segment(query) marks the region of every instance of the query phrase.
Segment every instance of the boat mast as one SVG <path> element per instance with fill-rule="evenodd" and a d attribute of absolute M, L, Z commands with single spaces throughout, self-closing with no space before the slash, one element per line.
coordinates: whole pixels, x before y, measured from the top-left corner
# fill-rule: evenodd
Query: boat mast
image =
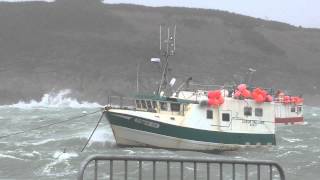
<path fill-rule="evenodd" d="M 166 90 L 166 87 L 168 83 L 167 78 L 168 67 L 168 63 L 169 57 L 175 55 L 175 51 L 176 47 L 175 48 L 176 40 L 176 25 L 175 25 L 172 27 L 165 27 L 164 25 L 160 25 L 160 32 L 159 36 L 160 44 L 160 54 L 164 57 L 165 61 L 163 65 L 162 63 L 162 75 L 160 83 L 158 89 L 157 94 L 160 95 L 163 90 Z M 164 26 L 164 28 L 167 28 L 166 33 L 163 40 L 162 36 L 162 26 Z M 161 47 L 164 46 L 166 47 Z"/>
<path fill-rule="evenodd" d="M 139 77 L 140 65 L 140 61 L 137 65 L 137 69 L 136 80 L 136 89 L 138 95 L 139 92 Z"/>
<path fill-rule="evenodd" d="M 248 86 L 252 86 L 251 82 L 252 84 L 252 78 L 253 74 L 257 71 L 256 70 L 252 68 L 248 68 L 248 71 L 246 75 L 245 82 Z"/>

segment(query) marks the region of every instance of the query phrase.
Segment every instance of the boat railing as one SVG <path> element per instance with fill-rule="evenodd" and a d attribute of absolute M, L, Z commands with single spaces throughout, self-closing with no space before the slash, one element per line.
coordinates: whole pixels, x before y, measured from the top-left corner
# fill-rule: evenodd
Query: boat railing
<path fill-rule="evenodd" d="M 195 92 L 199 90 L 207 91 L 221 89 L 221 90 L 223 89 L 227 90 L 232 93 L 237 89 L 237 86 L 233 85 L 226 85 L 208 84 L 200 84 L 190 83 L 187 89 L 190 91 L 194 91 Z M 262 88 L 265 90 L 271 95 L 274 96 L 276 93 L 274 88 Z M 253 90 L 254 89 L 258 87 L 250 86 L 248 88 L 249 90 Z M 227 96 L 226 94 L 225 96 Z"/>
<path fill-rule="evenodd" d="M 119 96 L 109 96 L 108 99 L 108 105 L 107 103 L 106 108 L 110 107 L 116 109 L 124 109 L 138 111 L 144 111 L 153 112 L 154 110 L 154 108 L 141 108 L 137 109 L 136 106 L 136 98 L 127 97 Z"/>
<path fill-rule="evenodd" d="M 206 91 L 218 89 L 231 89 L 234 87 L 232 86 L 217 85 L 215 84 L 200 84 L 190 83 L 188 88 L 191 90 L 195 90 L 193 91 L 200 90 L 204 90 Z"/>
<path fill-rule="evenodd" d="M 134 98 L 119 96 L 109 96 L 108 98 L 108 102 L 107 106 L 109 107 L 116 108 L 126 109 L 135 110 L 135 100 Z"/>
<path fill-rule="evenodd" d="M 281 166 L 277 163 L 272 161 L 260 160 L 255 161 L 242 159 L 224 159 L 193 157 L 160 157 L 141 155 L 91 155 L 82 162 L 78 174 L 78 180 L 91 179 L 97 180 L 100 179 L 107 179 L 111 180 L 116 179 L 140 179 L 138 180 L 147 179 L 157 180 L 168 179 L 166 180 L 175 179 L 182 179 L 180 180 L 193 179 L 195 180 L 200 179 L 217 179 L 221 180 L 226 179 L 234 180 L 238 179 L 275 180 L 285 180 L 285 173 Z"/>

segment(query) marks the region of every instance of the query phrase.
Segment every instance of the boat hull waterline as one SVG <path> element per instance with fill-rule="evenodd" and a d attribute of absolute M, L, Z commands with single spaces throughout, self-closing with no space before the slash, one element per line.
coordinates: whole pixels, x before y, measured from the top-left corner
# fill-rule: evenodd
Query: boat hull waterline
<path fill-rule="evenodd" d="M 234 150 L 245 147 L 257 147 L 275 145 L 275 134 L 254 134 L 244 133 L 216 132 L 177 126 L 173 125 L 133 116 L 125 114 L 116 113 L 107 111 L 106 116 L 110 123 L 117 144 L 124 146 L 136 146 L 153 147 L 173 149 L 202 151 L 221 150 Z"/>

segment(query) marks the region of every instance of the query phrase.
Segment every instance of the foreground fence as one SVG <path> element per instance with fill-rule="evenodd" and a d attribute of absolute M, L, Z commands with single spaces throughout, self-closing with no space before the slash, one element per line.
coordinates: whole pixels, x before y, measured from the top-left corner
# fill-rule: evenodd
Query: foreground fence
<path fill-rule="evenodd" d="M 173 157 L 158 157 L 142 156 L 134 155 L 136 156 L 113 155 L 92 155 L 82 162 L 78 176 L 78 180 L 89 179 L 108 179 L 112 180 L 117 179 L 122 179 L 126 180 L 131 179 L 137 179 L 141 180 L 144 179 L 161 180 L 165 179 L 170 180 L 183 180 L 192 179 L 196 180 L 200 179 L 235 180 L 241 179 L 248 180 L 275 180 L 273 179 L 285 180 L 284 172 L 280 165 L 271 161 L 260 161 L 238 160 L 229 160 L 206 158 L 195 158 Z"/>

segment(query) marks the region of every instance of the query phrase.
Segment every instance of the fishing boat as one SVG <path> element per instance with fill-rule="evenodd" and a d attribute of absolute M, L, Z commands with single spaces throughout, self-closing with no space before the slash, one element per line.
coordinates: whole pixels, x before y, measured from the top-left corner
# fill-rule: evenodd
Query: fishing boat
<path fill-rule="evenodd" d="M 270 88 L 253 87 L 252 85 L 243 83 L 231 86 L 218 86 L 214 85 L 200 88 L 190 88 L 190 83 L 193 78 L 189 78 L 175 90 L 172 87 L 176 80 L 173 77 L 169 83 L 167 81 L 168 62 L 169 57 L 175 55 L 175 40 L 176 28 L 169 28 L 164 32 L 168 33 L 162 41 L 163 34 L 160 27 L 160 50 L 164 58 L 154 58 L 150 61 L 159 63 L 164 61 L 161 66 L 162 68 L 161 80 L 156 91 L 150 94 L 138 94 L 134 98 L 116 97 L 109 97 L 109 102 L 105 109 L 105 115 L 109 121 L 117 144 L 127 146 L 140 146 L 176 149 L 204 151 L 219 150 L 234 150 L 242 147 L 255 146 L 267 146 L 276 145 L 276 123 L 290 124 L 299 122 L 303 122 L 303 99 L 298 96 L 290 96 L 286 95 L 281 91 L 275 91 Z M 116 98 L 119 103 L 114 103 Z"/>
<path fill-rule="evenodd" d="M 301 97 L 297 96 L 290 96 L 286 95 L 285 96 L 283 92 L 279 92 L 274 96 L 276 97 L 274 102 L 275 104 L 275 123 L 279 125 L 279 124 L 283 124 L 287 125 L 292 124 L 290 125 L 297 124 L 304 124 L 303 109 L 303 100 Z"/>

